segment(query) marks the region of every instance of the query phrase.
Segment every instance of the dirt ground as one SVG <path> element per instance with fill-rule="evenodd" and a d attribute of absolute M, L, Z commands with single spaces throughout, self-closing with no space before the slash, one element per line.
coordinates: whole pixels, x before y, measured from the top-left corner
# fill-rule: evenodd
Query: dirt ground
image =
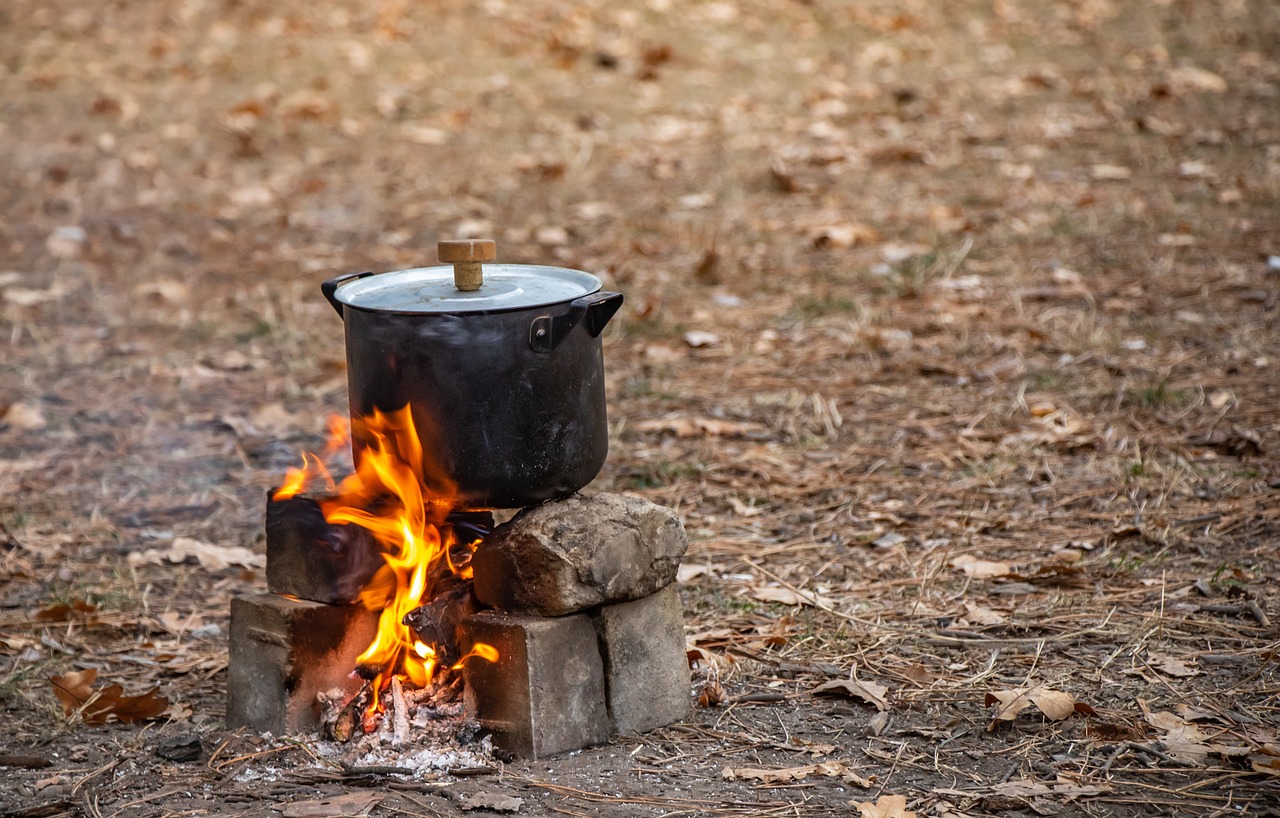
<path fill-rule="evenodd" d="M 265 2 L 261 0 L 7 0 L 0 8 L 0 697 L 0 815 L 30 818 L 198 815 L 438 815 L 506 806 L 528 815 L 1262 815 L 1280 812 L 1280 552 L 1280 6 L 1267 0 L 1077 0 L 590 2 Z M 437 238 L 495 236 L 502 259 L 595 271 L 628 301 L 605 335 L 612 449 L 594 489 L 630 492 L 678 508 L 694 541 L 680 578 L 699 705 L 684 724 L 559 758 L 427 781 L 319 764 L 307 739 L 280 741 L 225 729 L 228 598 L 263 587 L 263 495 L 346 407 L 342 328 L 317 286 L 337 272 L 433 265 Z M 127 694 L 167 698 L 165 717 L 93 726 L 58 705 L 49 677 L 89 668 Z M 176 565 L 163 558 L 180 542 L 193 555 Z"/>

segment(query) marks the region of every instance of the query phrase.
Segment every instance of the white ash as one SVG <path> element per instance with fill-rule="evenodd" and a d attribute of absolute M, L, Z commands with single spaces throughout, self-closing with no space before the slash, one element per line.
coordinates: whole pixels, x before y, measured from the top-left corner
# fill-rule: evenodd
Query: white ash
<path fill-rule="evenodd" d="M 467 718 L 456 690 L 448 685 L 432 685 L 423 689 L 404 689 L 396 678 L 384 698 L 387 709 L 382 715 L 377 731 L 367 734 L 359 734 L 347 743 L 322 740 L 312 746 L 318 757 L 353 768 L 368 767 L 395 768 L 414 778 L 435 778 L 452 770 L 496 766 L 491 739 L 475 722 Z M 320 696 L 327 720 L 352 698 L 336 690 Z"/>

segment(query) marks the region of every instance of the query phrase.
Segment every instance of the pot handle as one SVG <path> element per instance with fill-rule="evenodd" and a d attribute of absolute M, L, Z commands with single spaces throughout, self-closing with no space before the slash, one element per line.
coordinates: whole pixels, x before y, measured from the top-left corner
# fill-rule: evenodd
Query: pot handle
<path fill-rule="evenodd" d="M 325 281 L 321 284 L 321 291 L 340 317 L 344 317 L 344 309 L 342 303 L 337 299 L 335 294 L 338 287 L 346 282 L 373 275 L 371 271 L 341 274 Z"/>
<path fill-rule="evenodd" d="M 578 298 L 571 302 L 569 311 L 559 316 L 540 316 L 534 319 L 530 328 L 530 347 L 537 352 L 552 352 L 578 324 L 582 323 L 591 337 L 598 337 L 613 316 L 622 305 L 624 298 L 623 294 L 615 292 L 598 292 Z"/>

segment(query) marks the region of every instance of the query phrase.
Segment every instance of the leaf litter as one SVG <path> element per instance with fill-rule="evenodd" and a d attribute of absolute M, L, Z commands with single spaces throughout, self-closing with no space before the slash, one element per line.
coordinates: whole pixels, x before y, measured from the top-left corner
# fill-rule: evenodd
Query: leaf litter
<path fill-rule="evenodd" d="M 434 792 L 494 791 L 525 799 L 525 811 L 824 815 L 836 809 L 929 815 L 1088 808 L 1120 815 L 1263 810 L 1276 777 L 1274 722 L 1277 504 L 1274 296 L 1276 107 L 1275 4 L 1227 3 L 1209 17 L 1166 3 L 749 4 L 536 3 L 447 8 L 391 2 L 368 14 L 284 2 L 269 10 L 188 4 L 174 17 L 144 2 L 100 14 L 55 3 L 14 15 L 3 51 L 6 219 L 0 306 L 6 349 L 0 379 L 0 689 L 10 718 L 0 755 L 43 753 L 56 772 L 8 768 L 0 810 L 77 808 L 142 816 L 266 808 L 373 785 L 386 797 L 372 815 L 447 813 L 457 804 Z M 589 269 L 628 298 L 605 336 L 612 449 L 598 488 L 637 493 L 679 509 L 694 540 L 682 585 L 699 708 L 678 726 L 543 764 L 511 763 L 477 783 L 443 773 L 405 798 L 401 778 L 317 762 L 310 740 L 240 736 L 222 729 L 227 597 L 261 587 L 261 496 L 345 400 L 340 327 L 315 285 L 341 270 L 421 267 L 438 231 L 497 235 L 504 258 Z M 91 666 L 124 690 L 162 689 L 179 703 L 148 725 L 68 723 L 48 677 Z M 788 770 L 826 759 L 803 748 L 823 744 L 886 792 L 851 804 L 846 782 L 816 772 L 775 786 L 718 777 L 723 768 Z M 173 731 L 205 735 L 213 764 L 188 766 L 141 751 Z M 890 691 L 885 711 L 858 695 L 810 695 L 858 667 Z M 1011 696 L 1009 721 L 981 705 L 988 690 Z M 1098 715 L 1060 718 L 1067 690 Z M 94 718 L 95 683 L 70 700 Z M 459 29 L 468 30 L 466 66 L 455 48 Z"/>

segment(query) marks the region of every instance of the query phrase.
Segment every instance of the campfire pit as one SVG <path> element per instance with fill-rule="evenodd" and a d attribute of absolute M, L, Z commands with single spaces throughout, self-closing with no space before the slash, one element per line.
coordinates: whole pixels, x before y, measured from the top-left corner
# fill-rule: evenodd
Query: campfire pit
<path fill-rule="evenodd" d="M 518 757 L 536 758 L 602 742 L 615 732 L 640 732 L 679 720 L 689 708 L 689 678 L 679 597 L 672 582 L 688 541 L 675 512 L 638 499 L 606 494 L 543 501 L 543 487 L 527 496 L 540 502 L 496 527 L 490 511 L 467 506 L 486 493 L 473 483 L 462 493 L 415 428 L 422 406 L 356 412 L 353 399 L 352 435 L 333 438 L 327 456 L 355 439 L 356 473 L 335 484 L 319 456 L 311 455 L 267 498 L 267 592 L 233 599 L 227 724 L 280 734 L 322 730 L 338 741 L 386 732 L 400 746 L 411 729 L 438 734 L 443 719 L 471 739 L 487 732 L 494 745 Z M 526 342 L 540 355 L 552 349 L 536 328 L 553 327 L 558 344 L 578 326 L 585 337 L 595 338 L 622 298 L 615 293 L 576 299 L 564 317 L 536 315 Z M 596 461 L 577 470 L 570 493 L 595 474 Z M 337 308 L 337 279 L 325 283 L 325 294 Z M 525 459 L 538 454 L 529 440 L 516 454 Z M 603 406 L 591 412 L 593 429 L 603 420 Z M 588 393 L 602 399 L 594 374 Z M 428 417 L 428 428 L 440 429 L 439 418 Z M 322 494 L 304 493 L 319 482 Z M 554 438 L 540 444 L 554 450 Z"/>

